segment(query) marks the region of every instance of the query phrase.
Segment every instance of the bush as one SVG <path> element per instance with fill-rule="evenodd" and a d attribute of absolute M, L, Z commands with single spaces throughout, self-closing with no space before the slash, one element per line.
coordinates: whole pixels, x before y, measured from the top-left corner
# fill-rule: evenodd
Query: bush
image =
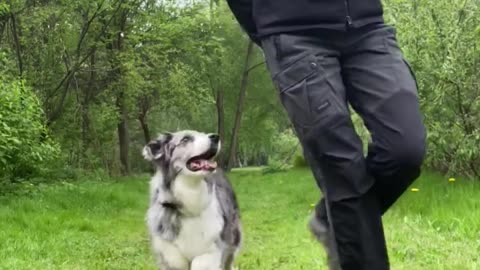
<path fill-rule="evenodd" d="M 4 178 L 3 182 L 23 179 L 27 177 L 39 176 L 48 172 L 49 164 L 57 159 L 60 153 L 58 145 L 49 138 L 40 104 L 38 99 L 34 93 L 20 81 L 16 80 L 6 80 L 0 79 L 0 178 Z"/>
<path fill-rule="evenodd" d="M 480 6 L 478 1 L 444 0 L 432 1 L 404 1 L 396 0 L 386 3 L 386 15 L 388 21 L 398 26 L 398 37 L 400 44 L 418 79 L 419 92 L 422 110 L 426 117 L 424 121 L 428 131 L 428 154 L 425 164 L 431 168 L 441 172 L 480 177 L 480 148 L 478 147 L 480 139 L 480 78 L 478 74 L 480 67 Z"/>
<path fill-rule="evenodd" d="M 274 173 L 287 171 L 290 167 L 287 163 L 285 163 L 282 161 L 274 159 L 270 159 L 269 162 L 268 166 L 263 169 L 262 172 L 264 174 Z"/>
<path fill-rule="evenodd" d="M 308 164 L 305 159 L 302 153 L 297 153 L 294 158 L 293 161 L 293 167 L 296 168 L 301 168 L 308 167 Z"/>
<path fill-rule="evenodd" d="M 288 129 L 278 134 L 274 137 L 274 139 L 271 143 L 271 156 L 268 158 L 271 159 L 281 161 L 285 163 L 291 164 L 295 153 L 301 149 L 298 139 L 294 133 L 291 129 Z"/>
<path fill-rule="evenodd" d="M 288 129 L 283 132 L 279 133 L 272 142 L 272 155 L 270 155 L 268 161 L 268 166 L 262 171 L 265 173 L 272 173 L 276 172 L 285 171 L 292 167 L 292 164 L 294 164 L 293 160 L 296 159 L 296 154 L 301 148 L 298 139 L 291 129 Z"/>

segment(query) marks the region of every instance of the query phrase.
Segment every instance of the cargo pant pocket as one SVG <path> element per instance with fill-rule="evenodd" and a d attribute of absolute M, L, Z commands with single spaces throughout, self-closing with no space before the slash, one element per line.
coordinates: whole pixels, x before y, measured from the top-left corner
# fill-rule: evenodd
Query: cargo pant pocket
<path fill-rule="evenodd" d="M 323 57 L 309 54 L 288 65 L 272 78 L 276 86 L 279 91 L 280 99 L 287 112 L 290 119 L 297 128 L 306 128 L 321 124 L 326 124 L 333 115 L 342 112 L 342 104 L 339 97 L 335 92 L 335 87 L 326 77 L 322 64 Z"/>

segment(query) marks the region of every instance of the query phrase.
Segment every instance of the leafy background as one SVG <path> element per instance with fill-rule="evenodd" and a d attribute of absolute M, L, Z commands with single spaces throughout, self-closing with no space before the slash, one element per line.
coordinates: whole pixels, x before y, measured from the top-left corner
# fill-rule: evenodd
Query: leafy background
<path fill-rule="evenodd" d="M 0 178 L 3 185 L 34 181 L 46 182 L 90 176 L 105 177 L 139 173 L 150 169 L 139 154 L 142 146 L 159 132 L 188 128 L 220 133 L 225 144 L 221 163 L 226 167 L 267 166 L 270 171 L 282 170 L 294 166 L 304 166 L 301 151 L 266 70 L 261 51 L 249 42 L 223 1 L 187 1 L 127 0 L 62 1 L 44 0 L 13 0 L 0 3 Z M 480 73 L 480 2 L 476 0 L 384 0 L 387 21 L 397 27 L 399 43 L 415 73 L 419 84 L 421 103 L 428 129 L 428 152 L 425 167 L 443 174 L 458 174 L 474 178 L 480 176 Z M 352 116 L 362 139 L 368 140 L 368 134 L 357 115 Z"/>

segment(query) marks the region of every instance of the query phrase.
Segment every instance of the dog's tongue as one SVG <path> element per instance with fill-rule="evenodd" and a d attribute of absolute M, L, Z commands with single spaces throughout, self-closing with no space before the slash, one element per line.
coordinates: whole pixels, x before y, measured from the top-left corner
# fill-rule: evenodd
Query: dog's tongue
<path fill-rule="evenodd" d="M 218 164 L 214 161 L 204 160 L 196 160 L 191 163 L 191 167 L 194 169 L 212 170 L 216 169 L 217 165 Z"/>

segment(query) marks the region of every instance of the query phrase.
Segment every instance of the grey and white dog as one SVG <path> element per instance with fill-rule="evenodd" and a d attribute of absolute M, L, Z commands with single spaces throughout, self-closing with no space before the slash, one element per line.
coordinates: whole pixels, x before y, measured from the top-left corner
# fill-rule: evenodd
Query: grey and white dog
<path fill-rule="evenodd" d="M 228 180 L 221 170 L 217 168 L 217 164 L 214 160 L 220 150 L 219 136 L 214 134 L 208 134 L 195 131 L 181 131 L 173 133 L 165 133 L 146 145 L 143 150 L 143 156 L 154 164 L 157 170 L 150 183 L 150 205 L 146 217 L 153 250 L 161 270 L 233 270 L 233 262 L 239 250 L 242 237 L 241 233 L 239 212 L 236 197 Z"/>

